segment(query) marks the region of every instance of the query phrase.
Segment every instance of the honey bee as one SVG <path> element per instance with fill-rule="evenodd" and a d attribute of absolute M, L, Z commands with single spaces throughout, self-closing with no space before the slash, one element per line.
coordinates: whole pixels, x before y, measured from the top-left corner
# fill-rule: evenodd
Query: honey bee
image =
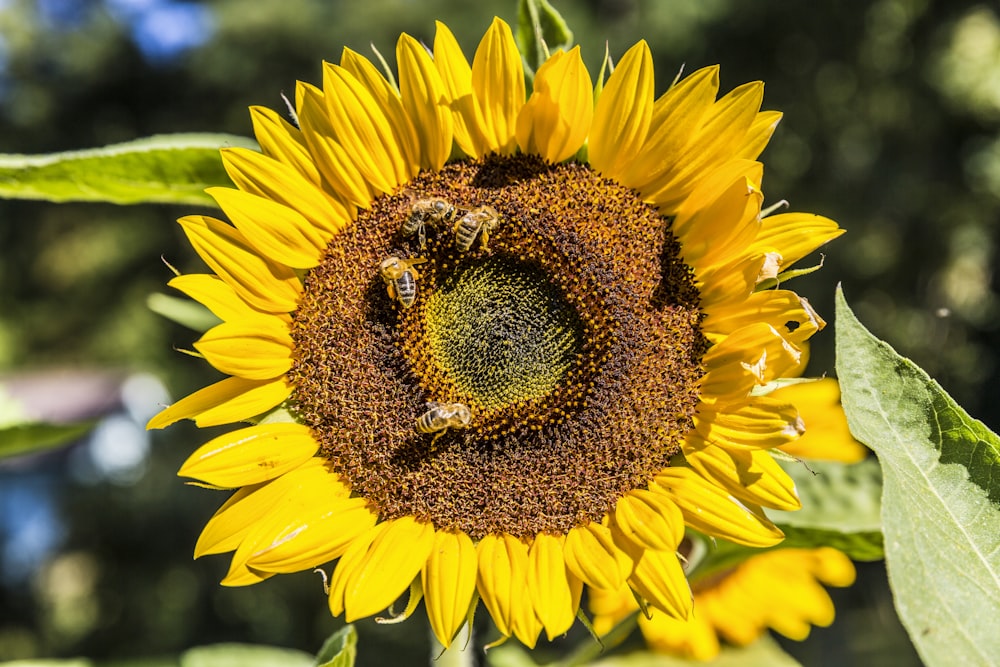
<path fill-rule="evenodd" d="M 419 276 L 418 272 L 414 269 L 414 265 L 426 262 L 425 258 L 402 259 L 392 256 L 382 261 L 379 267 L 379 272 L 385 283 L 390 298 L 399 301 L 403 308 L 409 308 L 416 301 L 416 281 Z"/>
<path fill-rule="evenodd" d="M 481 247 L 486 250 L 489 234 L 499 225 L 500 215 L 493 207 L 486 205 L 477 208 L 467 213 L 458 220 L 454 227 L 456 248 L 461 252 L 469 251 L 478 236 L 480 239 Z"/>
<path fill-rule="evenodd" d="M 429 409 L 415 420 L 415 430 L 420 433 L 435 433 L 432 444 L 449 428 L 466 428 L 471 421 L 472 415 L 470 409 L 462 403 L 444 403 L 428 402 Z"/>
<path fill-rule="evenodd" d="M 455 216 L 458 210 L 446 200 L 441 198 L 418 199 L 412 203 L 410 215 L 402 224 L 400 231 L 405 239 L 417 233 L 421 250 L 426 247 L 426 224 L 431 223 L 450 222 Z"/>

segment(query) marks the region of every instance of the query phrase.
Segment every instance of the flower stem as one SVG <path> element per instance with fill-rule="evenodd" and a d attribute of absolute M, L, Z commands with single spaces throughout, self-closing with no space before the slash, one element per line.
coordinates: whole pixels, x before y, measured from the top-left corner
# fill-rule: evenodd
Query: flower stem
<path fill-rule="evenodd" d="M 431 667 L 475 667 L 476 661 L 474 657 L 475 645 L 471 640 L 471 624 L 465 624 L 449 648 L 445 649 L 431 632 L 431 650 L 430 663 Z"/>

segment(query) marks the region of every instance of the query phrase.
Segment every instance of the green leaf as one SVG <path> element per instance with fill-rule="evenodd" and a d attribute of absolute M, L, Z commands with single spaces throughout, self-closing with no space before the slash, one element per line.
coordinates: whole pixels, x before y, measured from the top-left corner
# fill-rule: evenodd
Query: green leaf
<path fill-rule="evenodd" d="M 838 289 L 836 311 L 837 370 L 842 390 L 842 400 L 852 434 L 878 454 L 884 477 L 882 510 L 887 568 L 899 615 L 921 657 L 929 665 L 992 665 L 1000 654 L 1000 545 L 1000 440 L 978 421 L 973 419 L 916 365 L 870 334 L 858 321 Z"/>
<path fill-rule="evenodd" d="M 508 642 L 500 646 L 490 649 L 486 654 L 486 664 L 490 667 L 538 667 L 538 663 L 533 660 L 529 652 L 522 646 L 515 642 Z"/>
<path fill-rule="evenodd" d="M 518 10 L 518 20 L 515 38 L 529 77 L 533 77 L 534 73 L 548 58 L 551 51 L 569 50 L 573 43 L 573 34 L 568 25 L 556 9 L 551 6 L 547 0 L 520 0 Z"/>
<path fill-rule="evenodd" d="M 159 293 L 152 293 L 147 298 L 147 306 L 150 310 L 167 319 L 199 332 L 204 332 L 223 321 L 216 316 L 203 305 L 190 299 L 171 296 Z"/>
<path fill-rule="evenodd" d="M 123 204 L 146 203 L 150 202 L 201 205 L 214 205 L 213 200 L 202 191 L 210 186 L 231 184 L 219 156 L 219 148 L 227 146 L 257 147 L 253 141 L 239 136 L 223 134 L 175 134 L 155 136 L 100 148 L 41 155 L 0 154 L 0 197 L 56 201 L 96 201 Z"/>
<path fill-rule="evenodd" d="M 43 422 L 28 422 L 12 426 L 0 428 L 0 459 L 8 457 L 40 452 L 70 443 L 80 438 L 93 428 L 96 422 L 90 420 L 83 422 L 68 424 L 55 424 Z"/>
<path fill-rule="evenodd" d="M 0 459 L 52 449 L 69 443 L 83 436 L 96 425 L 96 420 L 88 420 L 61 424 L 39 421 L 30 415 L 25 407 L 15 396 L 11 395 L 5 386 L 0 383 Z"/>
<path fill-rule="evenodd" d="M 786 538 L 779 546 L 785 548 L 808 548 L 828 546 L 841 550 L 854 560 L 870 561 L 883 559 L 883 536 L 881 531 L 880 498 L 882 490 L 881 471 L 878 463 L 873 458 L 851 465 L 825 461 L 817 461 L 781 463 L 792 478 L 803 504 L 802 509 L 793 512 L 769 511 L 768 516 L 785 532 Z"/>
<path fill-rule="evenodd" d="M 313 663 L 312 656 L 300 651 L 284 648 L 260 645 L 238 644 L 217 644 L 190 649 L 181 655 L 179 667 L 312 667 Z"/>
<path fill-rule="evenodd" d="M 327 639 L 313 663 L 314 667 L 353 667 L 356 659 L 358 638 L 354 625 L 347 625 L 336 632 Z"/>

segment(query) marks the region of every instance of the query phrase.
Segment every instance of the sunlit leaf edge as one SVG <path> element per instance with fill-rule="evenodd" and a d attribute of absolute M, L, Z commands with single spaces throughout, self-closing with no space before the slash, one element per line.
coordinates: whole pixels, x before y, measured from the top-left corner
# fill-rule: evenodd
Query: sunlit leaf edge
<path fill-rule="evenodd" d="M 1000 507 L 991 500 L 1000 481 L 999 439 L 954 402 L 930 376 L 863 328 L 838 288 L 836 299 L 837 370 L 842 389 L 842 400 L 853 435 L 879 455 L 884 481 L 882 512 L 887 568 L 897 610 L 921 658 L 929 665 L 988 664 L 1000 654 L 1000 633 L 996 633 L 996 619 L 1000 617 L 1000 549 L 996 549 L 1000 526 Z M 974 469 L 985 465 L 988 475 Z"/>
<path fill-rule="evenodd" d="M 203 192 L 206 187 L 230 184 L 217 150 L 226 146 L 258 147 L 253 140 L 238 135 L 202 133 L 182 133 L 167 135 L 158 135 L 98 148 L 38 155 L 0 154 L 0 198 L 33 199 L 57 202 L 76 201 L 105 202 L 119 204 L 160 203 L 214 205 L 212 199 Z"/>

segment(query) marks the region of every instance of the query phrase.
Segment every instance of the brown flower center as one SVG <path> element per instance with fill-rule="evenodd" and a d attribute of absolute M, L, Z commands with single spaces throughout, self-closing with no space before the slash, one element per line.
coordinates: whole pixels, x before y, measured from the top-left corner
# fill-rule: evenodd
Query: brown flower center
<path fill-rule="evenodd" d="M 293 330 L 297 360 L 289 373 L 300 418 L 312 428 L 332 466 L 385 520 L 411 514 L 442 529 L 462 530 L 475 538 L 500 531 L 526 538 L 541 532 L 562 533 L 585 521 L 599 521 L 623 493 L 646 484 L 678 452 L 697 403 L 702 356 L 707 346 L 699 328 L 698 293 L 665 220 L 628 190 L 579 164 L 550 166 L 529 155 L 450 164 L 439 172 L 420 175 L 397 195 L 380 198 L 332 243 L 321 265 L 309 273 Z M 400 230 L 416 208 L 437 197 L 447 203 L 426 218 L 423 233 L 404 237 Z M 379 265 L 394 255 L 402 269 L 384 278 Z M 467 425 L 458 417 L 457 404 L 472 413 Z"/>

